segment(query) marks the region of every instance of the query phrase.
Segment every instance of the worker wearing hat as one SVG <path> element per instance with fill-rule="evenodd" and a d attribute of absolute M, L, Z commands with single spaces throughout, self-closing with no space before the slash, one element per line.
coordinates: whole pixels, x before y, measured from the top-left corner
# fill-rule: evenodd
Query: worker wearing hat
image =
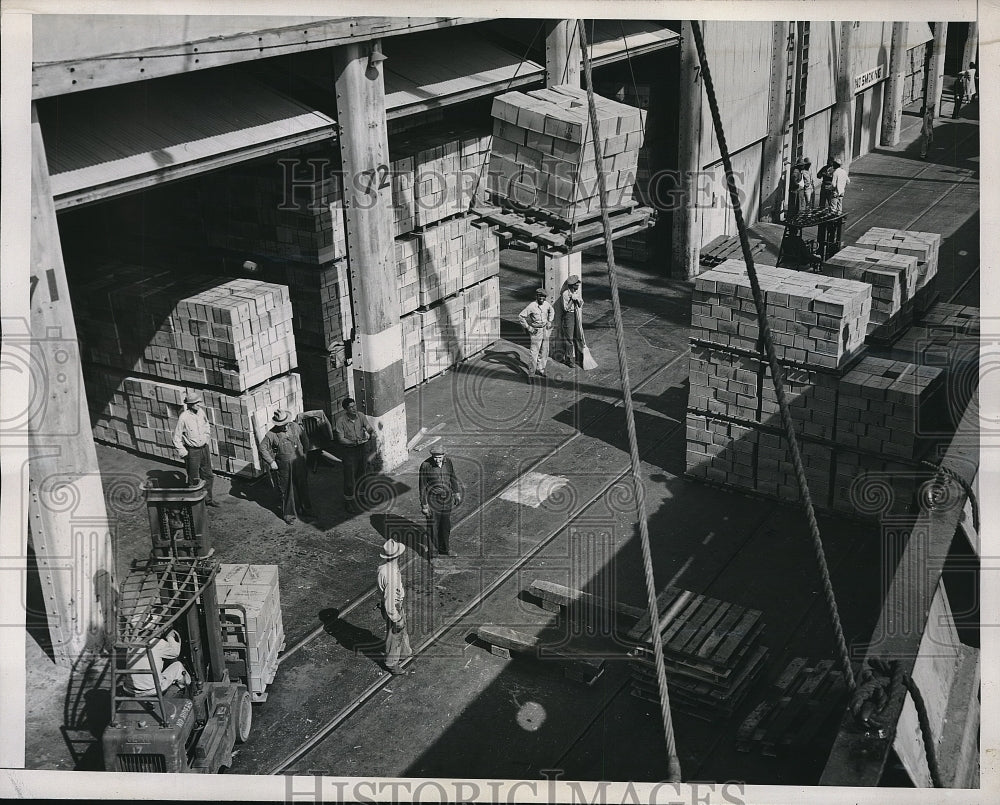
<path fill-rule="evenodd" d="M 566 281 L 560 296 L 559 303 L 561 310 L 559 321 L 559 332 L 557 358 L 568 365 L 582 367 L 585 342 L 582 329 L 582 311 L 583 303 L 580 276 L 570 275 Z"/>
<path fill-rule="evenodd" d="M 294 522 L 296 514 L 307 517 L 312 515 L 306 463 L 306 454 L 301 427 L 294 421 L 290 412 L 286 410 L 277 410 L 272 417 L 272 426 L 261 441 L 259 448 L 262 461 L 272 470 L 277 470 L 277 483 L 281 500 L 281 515 L 287 524 Z"/>
<path fill-rule="evenodd" d="M 458 480 L 451 460 L 446 457 L 444 447 L 435 444 L 430 451 L 431 456 L 421 464 L 419 470 L 419 496 L 422 513 L 428 518 L 429 541 L 428 552 L 428 559 L 433 560 L 436 551 L 443 555 L 450 555 L 449 541 L 451 526 L 451 514 L 453 507 L 462 504 L 462 486 Z"/>
<path fill-rule="evenodd" d="M 173 442 L 180 456 L 184 461 L 189 486 L 194 486 L 200 478 L 204 481 L 207 493 L 206 505 L 216 508 L 219 504 L 213 500 L 213 473 L 211 465 L 211 425 L 204 410 L 202 393 L 198 391 L 189 391 L 184 398 L 185 409 L 180 413 L 173 435 Z"/>
<path fill-rule="evenodd" d="M 808 206 L 808 188 L 812 182 L 810 163 L 808 159 L 800 159 L 795 164 L 790 178 L 788 210 L 788 218 L 794 218 L 805 212 Z"/>
<path fill-rule="evenodd" d="M 535 300 L 527 305 L 519 315 L 519 321 L 530 337 L 530 345 L 531 363 L 529 367 L 529 378 L 537 374 L 543 376 L 548 357 L 550 337 L 555 315 L 552 305 L 548 302 L 545 288 L 540 287 L 535 290 Z"/>
<path fill-rule="evenodd" d="M 384 543 L 380 556 L 383 561 L 379 566 L 377 572 L 377 584 L 382 597 L 380 608 L 386 623 L 385 648 L 385 668 L 394 675 L 409 673 L 400 667 L 412 654 L 408 634 L 408 629 L 404 604 L 405 593 L 398 561 L 405 552 L 405 546 L 391 538 Z"/>

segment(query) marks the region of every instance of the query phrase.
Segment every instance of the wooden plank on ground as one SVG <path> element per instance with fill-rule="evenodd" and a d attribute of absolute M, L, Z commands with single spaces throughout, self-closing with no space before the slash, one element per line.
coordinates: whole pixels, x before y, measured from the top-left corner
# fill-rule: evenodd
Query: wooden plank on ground
<path fill-rule="evenodd" d="M 638 620 L 646 613 L 645 609 L 625 604 L 613 599 L 608 599 L 579 590 L 555 583 L 535 579 L 530 586 L 530 593 L 540 599 L 562 607 L 609 611 L 617 615 L 621 615 Z"/>

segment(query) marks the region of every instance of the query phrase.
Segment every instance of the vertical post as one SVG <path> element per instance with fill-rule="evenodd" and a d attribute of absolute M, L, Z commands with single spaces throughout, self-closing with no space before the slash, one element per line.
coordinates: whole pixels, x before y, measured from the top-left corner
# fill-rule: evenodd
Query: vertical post
<path fill-rule="evenodd" d="M 786 166 L 784 162 L 784 147 L 788 134 L 789 121 L 788 64 L 788 51 L 793 42 L 793 30 L 788 22 L 777 21 L 772 24 L 772 54 L 769 84 L 768 132 L 763 144 L 763 161 L 761 219 L 769 218 L 777 221 L 782 209 L 785 193 Z"/>
<path fill-rule="evenodd" d="M 540 249 L 538 253 L 538 269 L 543 278 L 543 284 L 549 298 L 553 303 L 560 293 L 567 278 L 571 275 L 582 276 L 582 254 L 578 252 L 567 255 L 546 252 Z"/>
<path fill-rule="evenodd" d="M 885 92 L 885 107 L 882 120 L 881 144 L 885 146 L 894 146 L 899 143 L 902 119 L 904 86 L 908 32 L 909 22 L 894 22 L 893 26 L 888 79 Z"/>
<path fill-rule="evenodd" d="M 372 419 L 378 431 L 376 470 L 391 471 L 407 459 L 407 442 L 399 301 L 394 256 L 394 232 L 381 48 L 378 41 L 349 44 L 335 49 L 334 61 L 340 148 L 343 166 L 349 264 L 355 324 L 354 377 L 358 409 Z"/>
<path fill-rule="evenodd" d="M 698 175 L 700 168 L 700 145 L 702 126 L 702 106 L 703 90 L 698 58 L 691 23 L 683 20 L 680 61 L 680 90 L 678 120 L 678 192 L 673 196 L 681 201 L 674 212 L 674 225 L 672 251 L 672 276 L 691 278 L 699 273 L 701 222 L 697 195 Z"/>
<path fill-rule="evenodd" d="M 925 100 L 926 107 L 931 108 L 935 117 L 940 116 L 940 106 L 942 94 L 948 22 L 935 22 L 932 23 L 934 35 L 929 63 L 929 70 L 927 78 L 927 92 Z"/>
<path fill-rule="evenodd" d="M 570 84 L 576 87 L 580 87 L 580 62 L 577 19 L 551 21 L 547 26 L 546 47 L 546 86 L 550 87 L 562 84 Z"/>
<path fill-rule="evenodd" d="M 113 613 L 103 611 L 109 605 L 115 569 L 103 489 L 92 435 L 79 351 L 42 135 L 35 107 L 32 103 L 31 132 L 31 332 L 30 347 L 33 405 L 29 415 L 29 529 L 36 556 L 54 658 L 61 664 L 72 663 L 86 651 L 99 649 L 104 643 L 107 625 L 113 622 Z"/>
<path fill-rule="evenodd" d="M 836 100 L 832 115 L 829 154 L 840 161 L 844 169 L 849 169 L 853 152 L 852 146 L 854 121 L 854 100 L 853 81 L 854 77 L 853 22 L 842 22 L 841 27 L 837 63 Z"/>
<path fill-rule="evenodd" d="M 976 61 L 979 43 L 978 36 L 978 23 L 974 20 L 969 22 L 968 32 L 963 50 L 962 61 L 960 65 L 960 69 L 964 69 L 968 68 L 970 62 Z M 979 77 L 977 71 L 977 86 L 979 82 Z"/>

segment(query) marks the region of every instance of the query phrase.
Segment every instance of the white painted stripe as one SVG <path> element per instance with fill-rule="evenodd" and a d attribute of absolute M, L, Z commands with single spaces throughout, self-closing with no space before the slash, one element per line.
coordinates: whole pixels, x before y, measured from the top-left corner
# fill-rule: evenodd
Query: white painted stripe
<path fill-rule="evenodd" d="M 521 476 L 502 493 L 499 498 L 537 509 L 542 503 L 558 490 L 569 485 L 568 478 L 535 472 L 528 472 Z"/>
<path fill-rule="evenodd" d="M 357 335 L 358 350 L 354 358 L 355 369 L 370 372 L 377 372 L 403 359 L 401 325 L 398 323 L 378 333 L 371 334 L 360 332 Z"/>

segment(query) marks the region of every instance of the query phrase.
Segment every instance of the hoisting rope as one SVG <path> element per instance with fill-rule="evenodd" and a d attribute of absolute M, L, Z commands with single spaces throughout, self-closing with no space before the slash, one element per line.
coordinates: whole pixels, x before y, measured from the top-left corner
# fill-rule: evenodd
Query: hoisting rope
<path fill-rule="evenodd" d="M 644 499 L 644 491 L 634 418 L 634 414 L 616 272 L 611 226 L 608 213 L 606 180 L 603 169 L 603 159 L 594 94 L 591 65 L 584 22 L 581 18 L 578 22 L 592 135 L 606 253 L 606 260 L 616 337 L 616 346 L 621 378 L 631 465 L 631 474 L 642 554 L 659 696 L 668 758 L 667 782 L 681 782 L 681 769 L 677 752 L 671 717 L 661 632 Z"/>
<path fill-rule="evenodd" d="M 824 596 L 833 626 L 840 665 L 849 689 L 853 693 L 857 687 L 844 635 L 812 501 L 809 491 L 796 435 L 785 394 L 782 368 L 777 358 L 766 313 L 764 299 L 758 279 L 751 251 L 721 117 L 707 58 L 700 23 L 692 20 L 692 27 L 702 75 L 725 172 L 744 259 L 756 309 L 759 327 L 772 377 L 786 439 L 788 444 L 822 582 Z"/>
<path fill-rule="evenodd" d="M 849 710 L 862 726 L 886 729 L 884 740 L 891 745 L 895 739 L 896 723 L 883 724 L 876 715 L 895 699 L 902 700 L 904 687 L 911 696 L 917 715 L 929 772 L 933 787 L 938 788 L 944 787 L 937 758 L 935 745 L 925 702 L 912 676 L 904 672 L 900 662 L 873 659 L 866 661 L 859 674 L 859 683 L 848 705 Z"/>

